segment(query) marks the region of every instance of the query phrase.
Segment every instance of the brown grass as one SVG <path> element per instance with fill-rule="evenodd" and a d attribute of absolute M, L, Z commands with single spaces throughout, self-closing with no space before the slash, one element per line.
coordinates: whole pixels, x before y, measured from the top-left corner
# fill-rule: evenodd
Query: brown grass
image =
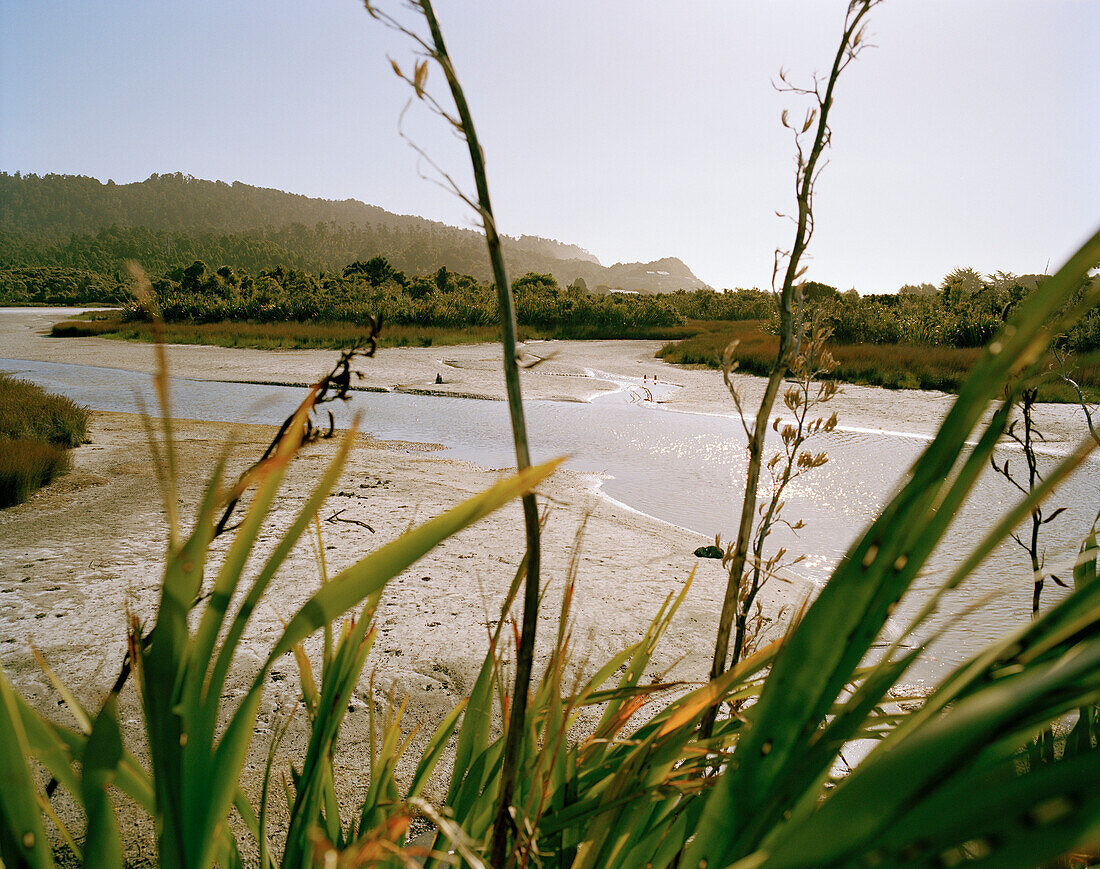
<path fill-rule="evenodd" d="M 212 323 L 167 323 L 164 328 L 165 340 L 170 343 L 265 349 L 341 349 L 363 341 L 370 328 L 347 322 L 327 323 L 261 323 L 227 321 Z M 454 327 L 384 323 L 380 338 L 380 346 L 439 346 L 499 341 L 499 326 Z M 542 329 L 520 326 L 519 333 L 520 340 L 566 338 L 681 338 L 696 334 L 711 324 L 695 322 L 683 326 L 667 327 L 634 327 L 622 333 L 581 323 L 562 329 Z M 116 317 L 62 321 L 53 326 L 51 334 L 55 337 L 108 337 L 126 340 L 152 341 L 152 331 L 149 323 L 127 322 Z"/>
<path fill-rule="evenodd" d="M 369 327 L 350 323 L 256 323 L 232 321 L 212 323 L 169 323 L 164 326 L 164 339 L 167 343 L 186 344 L 201 344 L 234 348 L 281 349 L 339 349 L 363 343 L 370 332 Z M 496 327 L 445 328 L 386 324 L 379 339 L 382 346 L 425 346 L 488 342 L 500 339 Z M 114 319 L 88 321 L 76 320 L 64 321 L 54 325 L 51 334 L 56 337 L 107 337 L 125 340 L 153 341 L 151 324 Z"/>
<path fill-rule="evenodd" d="M 900 344 L 831 344 L 830 349 L 838 364 L 830 377 L 844 382 L 899 388 L 933 389 L 953 393 L 957 392 L 982 350 Z M 761 320 L 717 324 L 714 328 L 687 339 L 665 345 L 657 354 L 666 361 L 681 364 L 694 364 L 720 368 L 723 350 L 734 340 L 740 342 L 734 354 L 741 372 L 766 376 L 778 351 L 778 337 L 763 332 Z M 1082 358 L 1075 366 L 1074 376 L 1090 400 L 1100 394 L 1100 366 L 1094 358 Z M 1040 401 L 1075 402 L 1077 397 L 1071 386 L 1052 376 L 1040 385 Z"/>
<path fill-rule="evenodd" d="M 85 442 L 89 413 L 87 409 L 64 397 L 47 393 L 36 385 L 0 372 L 0 507 L 7 507 L 24 501 L 35 491 L 65 472 L 69 465 L 68 449 Z"/>
<path fill-rule="evenodd" d="M 38 489 L 48 484 L 68 470 L 70 458 L 66 449 L 41 441 L 29 439 L 0 439 L 0 509 L 24 502 Z"/>
<path fill-rule="evenodd" d="M 44 442 L 63 448 L 75 447 L 85 441 L 89 410 L 62 396 L 50 394 L 36 385 L 0 372 L 0 440 L 28 439 Z"/>

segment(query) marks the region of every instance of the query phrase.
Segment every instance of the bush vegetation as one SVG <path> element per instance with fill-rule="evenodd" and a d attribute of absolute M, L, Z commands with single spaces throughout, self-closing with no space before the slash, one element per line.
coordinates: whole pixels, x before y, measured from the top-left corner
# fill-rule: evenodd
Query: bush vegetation
<path fill-rule="evenodd" d="M 88 419 L 88 410 L 64 397 L 50 394 L 33 384 L 0 372 L 0 508 L 23 502 L 39 488 L 48 484 L 68 469 L 68 450 L 84 442 Z"/>
<path fill-rule="evenodd" d="M 980 349 L 917 345 L 912 343 L 886 344 L 841 342 L 834 336 L 829 345 L 836 367 L 823 377 L 850 383 L 882 386 L 894 389 L 915 388 L 957 393 L 980 355 Z M 776 357 L 778 342 L 771 321 L 743 321 L 739 322 L 697 324 L 700 331 L 693 336 L 664 345 L 656 354 L 667 362 L 721 368 L 724 350 L 733 342 L 737 343 L 732 355 L 742 373 L 766 376 Z M 1100 398 L 1100 364 L 1096 363 L 1097 353 L 1091 352 L 1072 360 L 1073 376 L 1089 400 Z M 1040 401 L 1073 403 L 1079 400 L 1074 388 L 1057 377 L 1045 378 L 1038 386 Z M 1058 373 L 1061 367 L 1053 356 L 1047 356 L 1047 367 Z"/>

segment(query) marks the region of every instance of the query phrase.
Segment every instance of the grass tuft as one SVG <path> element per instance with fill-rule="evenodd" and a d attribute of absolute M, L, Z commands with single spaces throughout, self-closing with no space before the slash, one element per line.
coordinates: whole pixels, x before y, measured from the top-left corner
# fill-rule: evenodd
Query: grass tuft
<path fill-rule="evenodd" d="M 921 389 L 957 393 L 981 354 L 978 348 L 939 347 L 898 344 L 830 343 L 830 350 L 838 366 L 826 377 L 848 383 L 879 386 L 894 389 Z M 765 331 L 766 321 L 755 320 L 716 324 L 711 328 L 681 341 L 668 343 L 658 351 L 658 357 L 675 364 L 701 365 L 720 369 L 723 351 L 733 340 L 739 342 L 733 356 L 741 373 L 766 376 L 778 351 L 778 337 Z M 1100 395 L 1100 366 L 1091 357 L 1077 359 L 1074 376 L 1090 399 Z M 1039 385 L 1039 400 L 1049 402 L 1077 402 L 1077 396 L 1070 385 L 1060 380 L 1048 380 Z"/>
<path fill-rule="evenodd" d="M 0 509 L 24 502 L 38 489 L 50 483 L 69 469 L 69 456 L 67 450 L 41 441 L 29 439 L 0 439 Z"/>
<path fill-rule="evenodd" d="M 50 483 L 68 469 L 69 461 L 67 450 L 85 442 L 89 415 L 89 410 L 64 397 L 51 394 L 34 384 L 0 372 L 0 507 L 6 507 L 23 502 L 39 488 Z"/>

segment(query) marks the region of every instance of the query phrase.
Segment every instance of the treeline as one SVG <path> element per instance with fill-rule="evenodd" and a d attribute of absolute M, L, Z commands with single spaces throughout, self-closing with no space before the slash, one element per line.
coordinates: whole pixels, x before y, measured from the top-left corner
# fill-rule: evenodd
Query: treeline
<path fill-rule="evenodd" d="M 113 274 L 122 270 L 125 260 L 136 260 L 152 274 L 185 267 L 196 261 L 225 264 L 233 268 L 256 272 L 281 266 L 315 273 L 339 271 L 345 264 L 381 253 L 402 270 L 414 274 L 433 272 L 442 264 L 450 270 L 489 279 L 483 241 L 478 246 L 455 242 L 446 232 L 423 228 L 392 229 L 384 225 L 343 227 L 319 223 L 311 228 L 299 223 L 235 233 L 197 232 L 114 225 L 89 233 L 75 234 L 59 240 L 0 230 L 0 267 L 61 266 Z"/>
<path fill-rule="evenodd" d="M 0 269 L 0 304 L 14 306 L 33 304 L 64 305 L 121 304 L 130 298 L 129 288 L 118 275 L 108 275 L 84 269 L 55 267 Z"/>
<path fill-rule="evenodd" d="M 818 284 L 808 285 L 806 297 L 832 331 L 836 344 L 907 344 L 959 348 L 978 348 L 987 345 L 1021 301 L 1041 287 L 1045 278 L 1040 275 L 1018 276 L 1002 272 L 986 277 L 971 269 L 962 267 L 947 275 L 938 289 L 926 284 L 919 287 L 906 287 L 896 294 L 860 296 L 852 292 L 841 294 L 833 288 Z M 1059 340 L 1062 346 L 1075 352 L 1086 352 L 1100 348 L 1100 309 L 1094 308 Z M 1085 291 L 1083 282 L 1076 299 Z"/>
<path fill-rule="evenodd" d="M 200 260 L 184 269 L 174 269 L 152 280 L 155 299 L 166 322 L 210 323 L 239 320 L 257 323 L 302 322 L 323 323 L 366 322 L 369 316 L 379 316 L 388 323 L 444 327 L 490 326 L 498 321 L 496 293 L 491 284 L 441 268 L 431 274 L 408 277 L 382 256 L 352 263 L 336 275 L 320 275 L 281 266 L 255 274 L 225 266 L 212 271 Z M 579 283 L 563 290 L 551 275 L 528 273 L 513 282 L 518 323 L 565 337 L 630 337 L 652 330 L 668 335 L 668 328 L 683 325 L 685 318 L 672 301 L 674 297 L 619 293 L 601 295 L 590 293 Z M 125 316 L 133 320 L 145 319 L 147 313 L 133 300 L 126 305 Z"/>

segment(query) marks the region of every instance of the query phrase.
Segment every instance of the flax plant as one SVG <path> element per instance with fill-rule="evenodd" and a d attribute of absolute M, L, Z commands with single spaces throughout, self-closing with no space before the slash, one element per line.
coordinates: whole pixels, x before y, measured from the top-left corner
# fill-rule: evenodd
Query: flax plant
<path fill-rule="evenodd" d="M 830 141 L 829 118 L 836 86 L 843 71 L 858 55 L 864 44 L 866 16 L 881 0 L 852 0 L 848 7 L 840 42 L 828 76 L 822 83 L 815 78 L 811 89 L 792 86 L 781 72 L 782 90 L 812 97 L 815 103 L 801 123 L 792 122 L 787 112 L 783 111 L 782 124 L 793 132 L 796 152 L 796 207 L 794 240 L 789 251 L 776 253 L 774 275 L 778 276 L 784 261 L 782 281 L 776 294 L 779 317 L 779 345 L 748 440 L 748 465 L 736 541 L 727 563 L 729 577 L 720 614 L 710 678 L 719 677 L 729 666 L 731 635 L 738 617 L 742 580 L 749 557 L 757 511 L 758 490 L 768 425 L 780 387 L 793 359 L 799 351 L 798 282 L 806 270 L 800 263 L 814 232 L 813 200 L 815 184 L 822 167 L 821 158 Z M 803 137 L 813 129 L 813 139 L 807 142 Z"/>
<path fill-rule="evenodd" d="M 767 620 L 758 601 L 758 594 L 768 582 L 779 576 L 781 570 L 802 561 L 800 554 L 787 558 L 788 550 L 783 548 L 768 556 L 765 551 L 768 539 L 776 528 L 783 526 L 796 533 L 805 527 L 803 520 L 789 521 L 784 515 L 784 494 L 791 483 L 808 472 L 827 463 L 828 454 L 804 449 L 808 440 L 834 430 L 838 420 L 835 412 L 828 417 L 815 415 L 837 394 L 836 381 L 822 381 L 835 367 L 835 362 L 826 345 L 831 332 L 814 316 L 808 325 L 798 317 L 798 351 L 789 362 L 788 386 L 783 395 L 784 404 L 791 417 L 789 422 L 776 414 L 770 429 L 779 435 L 781 446 L 765 466 L 771 478 L 764 500 L 757 508 L 758 517 L 753 534 L 748 565 L 741 576 L 734 577 L 735 551 L 732 544 L 723 552 L 723 564 L 729 571 L 736 593 L 734 641 L 730 660 L 736 665 L 747 648 L 752 649 Z M 747 437 L 753 435 L 744 416 L 742 397 L 732 377 L 737 362 L 732 358 L 736 343 L 726 349 L 723 368 L 724 381 L 738 409 Z"/>
<path fill-rule="evenodd" d="M 46 821 L 59 823 L 37 773 L 42 768 L 82 807 L 88 823 L 83 838 L 59 827 L 87 867 L 121 867 L 121 844 L 111 789 L 124 792 L 156 819 L 159 863 L 169 867 L 238 866 L 243 858 L 227 818 L 233 806 L 260 845 L 262 869 L 281 860 L 267 841 L 267 809 L 275 748 L 269 754 L 259 816 L 238 786 L 267 669 L 281 655 L 296 652 L 312 736 L 288 790 L 293 832 L 280 857 L 285 865 L 408 867 L 415 858 L 432 865 L 595 867 L 720 867 L 780 869 L 862 866 L 1036 866 L 1100 841 L 1100 761 L 1085 714 L 1100 701 L 1100 595 L 1094 541 L 1080 560 L 1076 588 L 1065 600 L 956 667 L 915 712 L 889 708 L 890 692 L 924 650 L 903 642 L 921 632 L 934 609 L 1088 456 L 1096 444 L 1090 436 L 991 524 L 885 654 L 866 665 L 867 655 L 990 460 L 1021 390 L 1055 336 L 1100 301 L 1100 284 L 1078 294 L 1081 278 L 1100 261 L 1100 232 L 1096 232 L 1037 293 L 1024 300 L 980 358 L 936 434 L 877 518 L 851 547 L 816 600 L 785 635 L 701 685 L 668 685 L 648 680 L 654 652 L 691 585 L 667 597 L 643 638 L 584 676 L 577 676 L 569 620 L 575 570 L 567 578 L 557 638 L 516 725 L 504 669 L 505 617 L 530 576 L 530 550 L 514 578 L 471 693 L 434 734 L 403 797 L 393 770 L 409 739 L 400 732 L 400 703 L 395 699 L 370 750 L 368 793 L 355 817 L 343 820 L 334 801 L 333 752 L 348 693 L 357 681 L 371 640 L 370 616 L 388 581 L 431 547 L 537 483 L 554 465 L 529 468 L 330 576 L 289 621 L 241 701 L 231 708 L 222 695 L 241 633 L 293 543 L 307 531 L 336 477 L 352 435 L 246 589 L 240 575 L 304 430 L 310 397 L 272 456 L 227 492 L 218 469 L 206 490 L 193 531 L 175 535 L 169 548 L 156 623 L 130 636 L 153 770 L 147 773 L 122 745 L 114 694 L 93 713 L 57 684 L 78 725 L 64 728 L 34 711 L 0 675 L 0 859 L 8 866 L 49 867 L 53 863 Z M 214 581 L 204 581 L 208 549 L 220 508 L 242 487 L 254 493 Z M 1035 769 L 1021 762 L 1033 734 L 1073 714 L 1079 720 L 1053 761 Z M 444 806 L 431 806 L 417 794 L 453 734 L 455 757 Z M 301 642 L 360 606 L 364 610 L 322 641 L 320 685 Z M 404 842 L 413 810 L 437 825 L 432 843 L 418 852 Z M 835 772 L 844 746 L 869 738 L 879 742 L 848 775 Z M 740 710 L 701 736 L 701 723 L 722 703 Z M 596 725 L 580 728 L 583 709 L 598 714 Z M 507 838 L 499 834 L 502 807 L 508 818 Z M 847 28 L 865 3 L 851 4 Z M 986 422 L 988 404 L 1004 397 Z"/>
<path fill-rule="evenodd" d="M 493 214 L 483 153 L 465 95 L 457 76 L 430 0 L 417 0 L 406 4 L 422 15 L 430 33 L 426 39 L 376 7 L 370 0 L 363 0 L 368 13 L 412 40 L 422 55 L 411 76 L 404 75 L 397 63 L 393 63 L 394 71 L 412 87 L 417 98 L 452 126 L 466 143 L 476 188 L 476 196 L 466 195 L 445 172 L 439 171 L 449 188 L 477 213 L 481 220 L 497 293 L 502 334 L 503 366 L 517 468 L 521 471 L 530 466 L 529 452 L 519 375 L 515 308 L 505 266 L 500 239 Z M 516 653 L 516 673 L 512 696 L 508 736 L 504 749 L 499 806 L 494 826 L 493 863 L 499 865 L 503 860 L 515 825 L 509 813 L 519 755 L 519 735 L 523 732 L 529 695 L 538 617 L 540 565 L 540 525 L 536 500 L 530 493 L 522 498 L 526 540 L 524 596 L 520 639 Z M 453 114 L 427 92 L 426 87 L 430 60 L 443 72 L 454 107 Z M 417 148 L 422 157 L 427 157 L 421 149 Z"/>

